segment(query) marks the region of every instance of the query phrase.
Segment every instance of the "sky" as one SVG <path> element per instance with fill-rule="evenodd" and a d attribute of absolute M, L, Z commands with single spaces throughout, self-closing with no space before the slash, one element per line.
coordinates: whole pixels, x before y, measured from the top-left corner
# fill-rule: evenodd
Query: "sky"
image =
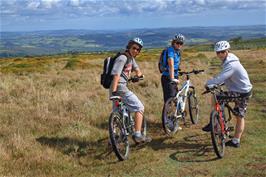
<path fill-rule="evenodd" d="M 266 0 L 0 0 L 0 31 L 25 31 L 48 30 L 73 29 L 106 30 L 121 30 L 128 29 L 151 28 L 178 27 L 203 26 L 203 27 L 214 26 L 233 26 L 256 25 L 266 24 Z"/>

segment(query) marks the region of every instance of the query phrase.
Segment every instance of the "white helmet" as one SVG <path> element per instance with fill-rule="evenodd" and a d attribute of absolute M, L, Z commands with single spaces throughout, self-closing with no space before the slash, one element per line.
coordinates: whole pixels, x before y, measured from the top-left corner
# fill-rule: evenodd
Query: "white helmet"
<path fill-rule="evenodd" d="M 230 48 L 230 46 L 229 42 L 225 41 L 220 41 L 216 43 L 214 49 L 216 52 L 221 51 L 222 51 L 226 50 Z"/>
<path fill-rule="evenodd" d="M 176 35 L 175 35 L 173 40 L 180 42 L 182 42 L 182 44 L 185 40 L 185 38 L 182 34 L 178 34 Z"/>
<path fill-rule="evenodd" d="M 137 37 L 135 37 L 135 38 L 129 41 L 130 42 L 136 43 L 137 44 L 142 48 L 143 47 L 143 43 L 142 39 L 141 39 Z"/>

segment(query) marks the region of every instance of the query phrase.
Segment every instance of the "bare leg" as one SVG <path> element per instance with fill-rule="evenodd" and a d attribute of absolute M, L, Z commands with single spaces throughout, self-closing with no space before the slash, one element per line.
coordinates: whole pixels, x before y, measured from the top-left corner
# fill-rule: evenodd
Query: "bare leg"
<path fill-rule="evenodd" d="M 142 124 L 143 118 L 143 114 L 140 112 L 136 112 L 135 115 L 135 131 L 141 131 Z"/>
<path fill-rule="evenodd" d="M 236 128 L 234 138 L 236 138 L 240 139 L 242 134 L 244 130 L 245 124 L 244 118 L 236 117 L 237 121 L 236 124 Z"/>

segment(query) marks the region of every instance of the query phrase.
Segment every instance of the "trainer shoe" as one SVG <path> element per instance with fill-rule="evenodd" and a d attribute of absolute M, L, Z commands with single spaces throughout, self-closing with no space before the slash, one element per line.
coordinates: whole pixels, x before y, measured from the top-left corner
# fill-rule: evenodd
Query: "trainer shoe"
<path fill-rule="evenodd" d="M 178 131 L 182 130 L 182 127 L 178 126 L 177 129 Z"/>
<path fill-rule="evenodd" d="M 228 146 L 238 148 L 240 147 L 240 143 L 233 143 L 233 142 L 231 139 L 229 142 L 228 140 L 225 144 L 225 146 Z"/>
<path fill-rule="evenodd" d="M 206 132 L 210 132 L 211 130 L 211 124 L 209 122 L 207 125 L 202 128 L 202 130 Z"/>
<path fill-rule="evenodd" d="M 150 137 L 141 135 L 142 136 L 137 136 L 133 135 L 132 137 L 136 144 L 143 143 L 148 143 L 152 141 L 152 139 Z"/>

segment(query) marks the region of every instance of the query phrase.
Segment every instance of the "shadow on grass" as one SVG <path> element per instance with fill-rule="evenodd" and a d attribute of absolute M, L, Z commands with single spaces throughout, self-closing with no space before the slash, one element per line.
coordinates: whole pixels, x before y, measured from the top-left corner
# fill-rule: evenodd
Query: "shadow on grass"
<path fill-rule="evenodd" d="M 187 136 L 180 140 L 176 140 L 176 138 L 166 136 L 163 132 L 162 127 L 160 122 L 148 122 L 148 135 L 152 136 L 153 141 L 147 144 L 137 145 L 131 142 L 130 144 L 132 152 L 135 152 L 142 148 L 149 147 L 155 151 L 162 150 L 171 150 L 177 151 L 169 156 L 173 160 L 185 162 L 204 162 L 211 161 L 217 159 L 210 159 L 210 155 L 207 153 L 213 153 L 213 150 L 210 144 L 205 142 L 208 141 L 206 134 L 196 134 Z M 64 154 L 71 156 L 75 158 L 79 158 L 83 157 L 98 160 L 106 160 L 107 164 L 120 162 L 116 158 L 114 154 L 111 157 L 112 149 L 108 142 L 108 137 L 94 141 L 84 141 L 77 139 L 66 137 L 51 137 L 42 136 L 36 139 L 36 141 L 43 145 L 45 145 L 58 150 Z M 99 126 L 103 128 L 107 124 Z"/>
<path fill-rule="evenodd" d="M 152 142 L 146 145 L 156 151 L 166 149 L 175 150 L 177 151 L 169 156 L 169 157 L 174 160 L 178 161 L 187 162 L 206 162 L 210 161 L 217 160 L 217 157 L 213 158 L 214 153 L 213 148 L 210 143 L 210 138 L 207 134 L 197 133 L 193 135 L 186 136 L 182 139 L 177 141 L 175 137 L 169 137 L 164 134 L 161 123 L 159 123 L 149 122 L 149 126 L 148 133 L 150 135 L 156 135 L 157 138 L 154 138 Z M 187 124 L 188 132 L 189 130 L 189 124 Z M 183 130 L 186 131 L 186 129 Z M 161 134 L 162 136 L 159 135 Z"/>
<path fill-rule="evenodd" d="M 175 144 L 176 149 L 177 151 L 169 156 L 172 160 L 174 160 L 182 162 L 207 162 L 217 160 L 219 159 L 216 157 L 212 158 L 214 154 L 213 147 L 208 143 L 204 143 L 204 137 L 206 137 L 205 135 L 201 135 L 197 134 L 197 135 L 188 136 L 183 138 L 183 141 L 176 143 Z M 213 154 L 213 155 L 211 155 L 209 154 Z"/>
<path fill-rule="evenodd" d="M 110 155 L 112 151 L 111 147 L 109 146 L 108 145 L 108 138 L 104 138 L 94 142 L 82 141 L 76 139 L 65 137 L 47 137 L 43 136 L 38 138 L 37 137 L 36 141 L 43 145 L 46 145 L 52 148 L 54 148 L 58 150 L 64 154 L 67 155 L 79 158 L 79 157 L 88 156 L 97 159 L 103 159 Z"/>

